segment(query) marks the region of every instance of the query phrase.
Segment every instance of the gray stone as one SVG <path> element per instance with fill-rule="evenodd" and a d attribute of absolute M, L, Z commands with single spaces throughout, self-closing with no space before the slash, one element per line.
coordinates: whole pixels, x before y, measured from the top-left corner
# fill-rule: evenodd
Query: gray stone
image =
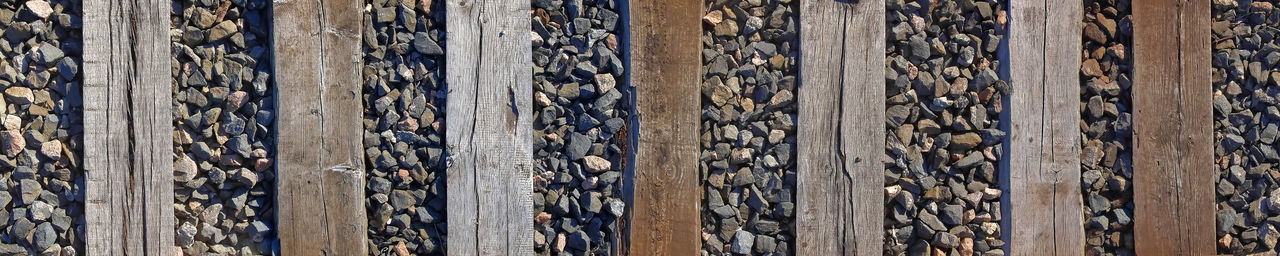
<path fill-rule="evenodd" d="M 178 246 L 186 247 L 191 245 L 194 243 L 197 232 L 197 228 L 189 222 L 183 222 L 177 231 L 177 235 L 176 237 Z"/>
<path fill-rule="evenodd" d="M 1109 219 L 1103 215 L 1098 215 L 1090 218 L 1086 226 L 1092 230 L 1102 230 L 1106 229 L 1109 223 Z"/>
<path fill-rule="evenodd" d="M 41 185 L 36 181 L 32 179 L 24 179 L 19 182 L 19 190 L 21 202 L 25 205 L 33 203 L 40 195 L 44 191 Z"/>
<path fill-rule="evenodd" d="M 738 254 L 750 254 L 753 247 L 755 241 L 755 237 L 752 233 L 742 230 L 738 230 L 734 235 L 732 243 L 730 248 L 730 252 Z"/>
<path fill-rule="evenodd" d="M 37 50 L 38 59 L 40 63 L 46 66 L 53 66 L 57 64 L 57 61 L 63 58 L 64 54 L 58 45 L 50 43 L 43 43 Z"/>
<path fill-rule="evenodd" d="M 920 212 L 917 216 L 917 221 L 923 224 L 927 227 L 936 231 L 942 231 L 947 229 L 945 224 L 940 221 L 938 217 L 932 214 L 925 212 Z"/>
<path fill-rule="evenodd" d="M 257 221 L 253 221 L 246 229 L 250 238 L 255 242 L 262 242 L 269 233 L 273 231 L 271 227 L 264 221 L 259 220 Z"/>
<path fill-rule="evenodd" d="M 622 217 L 624 213 L 625 209 L 625 204 L 623 201 L 616 199 L 610 199 L 606 201 L 607 206 L 609 207 L 610 213 L 617 217 Z"/>
<path fill-rule="evenodd" d="M 564 151 L 569 160 L 576 161 L 585 157 L 592 144 L 592 140 L 589 136 L 579 133 L 573 132 L 568 134 L 568 141 Z"/>
<path fill-rule="evenodd" d="M 963 217 L 964 207 L 957 205 L 946 205 L 940 209 L 938 217 L 940 221 L 949 226 L 955 226 L 962 225 Z"/>
<path fill-rule="evenodd" d="M 1219 94 L 1214 96 L 1213 100 L 1213 104 L 1214 110 L 1218 112 L 1219 114 L 1224 115 L 1228 114 L 1232 112 L 1232 108 L 1230 103 L 1224 95 Z"/>
<path fill-rule="evenodd" d="M 48 204 L 42 201 L 36 201 L 28 208 L 31 220 L 41 221 L 45 221 L 49 219 L 52 215 L 54 210 L 54 206 Z"/>
<path fill-rule="evenodd" d="M 1233 134 L 1226 134 L 1222 140 L 1221 139 L 1220 145 L 1225 152 L 1230 152 L 1234 151 L 1244 144 L 1245 141 L 1243 137 Z"/>
<path fill-rule="evenodd" d="M 244 133 L 246 124 L 244 119 L 238 115 L 234 114 L 227 114 L 222 123 L 221 122 L 223 132 L 228 135 L 236 135 Z"/>
<path fill-rule="evenodd" d="M 387 193 L 391 190 L 391 185 L 390 181 L 384 178 L 380 177 L 374 177 L 369 180 L 368 189 L 375 193 Z"/>
<path fill-rule="evenodd" d="M 428 33 L 424 32 L 416 32 L 414 36 L 413 46 L 416 51 L 422 54 L 432 56 L 438 56 L 444 54 L 443 50 L 436 41 L 432 39 Z"/>
<path fill-rule="evenodd" d="M 34 244 L 38 250 L 43 250 L 48 248 L 58 241 L 58 235 L 50 223 L 45 222 L 40 224 L 36 227 L 32 236 L 32 240 Z"/>
<path fill-rule="evenodd" d="M 765 254 L 771 253 L 775 251 L 777 244 L 776 239 L 770 236 L 762 235 L 757 235 L 754 245 L 755 252 Z"/>
<path fill-rule="evenodd" d="M 595 213 L 599 213 L 603 205 L 596 193 L 592 192 L 584 195 L 579 198 L 579 203 L 582 207 L 582 208 L 588 212 Z"/>
<path fill-rule="evenodd" d="M 246 135 L 241 134 L 231 138 L 227 143 L 227 149 L 231 151 L 232 153 L 236 153 L 245 158 L 250 158 L 250 154 L 252 149 L 249 141 Z"/>
<path fill-rule="evenodd" d="M 960 239 L 955 235 L 948 232 L 939 232 L 935 234 L 932 244 L 937 247 L 946 249 L 950 249 L 959 247 Z"/>
<path fill-rule="evenodd" d="M 928 59 L 931 55 L 931 50 L 929 44 L 921 37 L 913 37 L 910 41 L 910 57 L 921 59 Z"/>
<path fill-rule="evenodd" d="M 416 200 L 414 196 L 410 192 L 403 190 L 395 190 L 389 195 L 391 205 L 398 211 L 401 210 L 406 209 L 414 204 Z"/>
<path fill-rule="evenodd" d="M 974 152 L 961 159 L 954 164 L 955 167 L 964 168 L 971 168 L 976 166 L 982 163 L 985 159 L 980 152 Z"/>

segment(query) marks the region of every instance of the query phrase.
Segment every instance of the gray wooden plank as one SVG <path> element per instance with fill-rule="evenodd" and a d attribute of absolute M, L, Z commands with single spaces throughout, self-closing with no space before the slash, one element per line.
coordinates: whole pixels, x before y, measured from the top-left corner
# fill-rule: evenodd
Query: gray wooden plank
<path fill-rule="evenodd" d="M 1010 189 L 1005 195 L 1009 203 L 1007 217 L 1012 225 L 1006 227 L 1011 234 L 1007 250 L 1010 255 L 1084 255 L 1083 209 L 1080 190 L 1079 95 L 1079 67 L 1081 59 L 1079 23 L 1083 14 L 1082 5 L 1075 0 L 1050 0 L 1046 1 L 1022 1 L 1011 4 L 1009 50 L 1010 81 L 1016 92 L 1009 95 L 1010 131 L 1008 156 Z"/>
<path fill-rule="evenodd" d="M 109 0 L 83 2 L 84 81 L 85 167 L 87 179 L 85 186 L 86 254 L 91 255 L 170 255 L 174 252 L 173 167 L 172 119 L 169 20 L 170 0 Z"/>
<path fill-rule="evenodd" d="M 702 0 L 655 0 L 630 2 L 631 33 L 630 37 L 632 83 L 636 89 L 636 113 L 639 125 L 630 131 L 638 134 L 633 183 L 634 187 L 628 250 L 633 255 L 698 255 L 701 239 L 699 212 L 700 194 L 698 168 L 698 134 L 700 111 L 700 98 L 699 87 L 701 76 L 700 47 Z"/>
<path fill-rule="evenodd" d="M 1217 175 L 1213 162 L 1212 126 L 1211 45 L 1209 0 L 1134 0 L 1132 17 L 1134 30 L 1134 86 L 1132 90 L 1134 105 L 1134 234 L 1135 252 L 1139 255 L 1211 255 L 1215 253 L 1215 182 Z"/>
<path fill-rule="evenodd" d="M 274 2 L 273 43 L 275 79 L 278 93 L 278 180 L 276 197 L 278 230 L 281 255 L 366 255 L 368 249 L 366 241 L 367 220 L 364 204 L 364 169 L 362 136 L 361 71 L 361 0 L 291 0 Z"/>
<path fill-rule="evenodd" d="M 798 89 L 797 170 L 796 254 L 801 255 L 879 255 L 883 248 L 883 231 L 884 201 L 883 194 L 884 166 L 881 161 L 885 146 L 885 88 L 883 79 L 885 71 L 885 2 L 881 0 L 851 2 L 807 0 L 801 2 L 800 85 Z"/>
<path fill-rule="evenodd" d="M 447 217 L 449 224 L 447 247 L 450 255 L 533 255 L 532 152 L 532 46 L 528 36 L 531 30 L 530 1 L 446 0 L 446 40 L 446 81 L 449 87 L 446 106 L 446 139 L 449 155 L 447 162 Z"/>

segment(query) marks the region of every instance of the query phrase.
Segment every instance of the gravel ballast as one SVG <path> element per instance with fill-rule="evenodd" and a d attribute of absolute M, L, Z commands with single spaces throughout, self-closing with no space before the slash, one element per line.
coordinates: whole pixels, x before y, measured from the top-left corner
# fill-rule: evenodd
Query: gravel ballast
<path fill-rule="evenodd" d="M 620 221 L 627 208 L 621 193 L 623 171 L 630 146 L 626 129 L 633 103 L 632 89 L 627 83 L 619 43 L 625 39 L 620 32 L 624 28 L 619 10 L 620 2 L 613 0 L 570 0 L 566 1 L 534 0 L 532 6 L 533 87 L 534 129 L 533 133 L 534 165 L 534 242 L 536 255 L 580 254 L 608 255 L 619 249 L 616 243 L 622 235 Z"/>
<path fill-rule="evenodd" d="M 60 1 L 31 0 L 0 2 L 0 29 L 3 33 L 0 45 L 0 84 L 4 97 L 0 98 L 0 189 L 7 192 L 0 194 L 0 253 L 19 255 L 76 255 L 84 250 L 83 216 L 84 212 L 83 194 L 84 174 L 82 164 L 82 97 L 81 54 L 82 50 L 80 1 Z"/>
<path fill-rule="evenodd" d="M 444 122 L 446 91 L 444 71 L 445 20 L 444 1 L 404 0 L 366 0 L 363 36 L 364 65 L 363 69 L 364 139 L 367 175 L 366 204 L 368 223 L 369 253 L 376 255 L 443 255 L 445 251 L 446 217 L 444 146 Z"/>
<path fill-rule="evenodd" d="M 1275 38 L 1280 31 L 1280 12 L 1275 9 L 1277 1 L 1248 1 L 1220 0 L 1213 3 L 1214 21 L 1212 25 L 1213 41 L 1212 74 L 1213 94 L 1204 97 L 1213 97 L 1215 157 L 1214 162 L 1219 175 L 1215 186 L 1217 207 L 1216 218 L 1218 252 L 1224 254 L 1245 254 L 1274 252 L 1280 235 L 1276 224 L 1280 217 L 1280 172 L 1275 171 L 1280 162 L 1276 141 L 1280 134 L 1280 102 L 1276 101 L 1280 94 L 1280 44 Z"/>
<path fill-rule="evenodd" d="M 1084 229 L 1086 233 L 1086 247 L 1088 255 L 1133 255 L 1133 232 L 1132 227 L 1133 203 L 1131 151 L 1132 121 L 1131 107 L 1132 29 L 1128 0 L 1087 0 L 1084 4 L 1084 15 L 1082 31 L 1083 51 L 1080 78 L 1081 153 L 1081 184 L 1083 204 Z"/>
<path fill-rule="evenodd" d="M 270 2 L 264 1 L 207 0 L 203 1 L 174 1 L 171 17 L 174 121 L 174 165 L 176 232 L 176 245 L 187 255 L 221 254 L 226 255 L 274 255 L 279 250 L 275 232 L 275 174 L 274 157 L 276 145 L 274 139 L 275 96 L 271 74 L 270 20 Z"/>
<path fill-rule="evenodd" d="M 1007 15 L 1002 1 L 977 0 L 973 1 L 915 1 L 889 0 L 887 5 L 886 122 L 887 135 L 885 182 L 885 255 L 1004 255 L 1005 242 L 1002 238 L 1000 173 L 997 168 L 1003 154 L 1002 143 L 1006 134 L 1001 128 L 1002 102 L 1012 89 L 997 73 L 1002 69 L 997 53 L 1007 31 Z"/>
<path fill-rule="evenodd" d="M 797 108 L 796 104 L 799 45 L 798 0 L 722 0 L 706 2 L 707 12 L 702 19 L 703 75 L 701 87 L 700 167 L 702 194 L 701 212 L 703 255 L 790 255 L 794 253 L 794 238 L 796 165 L 795 160 Z"/>

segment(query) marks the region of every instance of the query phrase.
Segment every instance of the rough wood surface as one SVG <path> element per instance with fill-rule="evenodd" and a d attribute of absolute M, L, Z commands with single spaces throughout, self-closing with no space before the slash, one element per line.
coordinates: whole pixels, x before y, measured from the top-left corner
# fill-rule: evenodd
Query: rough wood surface
<path fill-rule="evenodd" d="M 1082 5 L 1076 0 L 1051 0 L 1047 1 L 1024 1 L 1011 5 L 1009 51 L 1010 82 L 1016 93 L 1009 95 L 1010 126 L 1009 149 L 1006 153 L 1009 164 L 1009 190 L 1005 195 L 1009 203 L 1010 237 L 1008 255 L 1084 255 L 1083 209 L 1080 186 L 1079 99 L 1080 95 L 1079 70 L 1081 59 L 1079 23 L 1083 14 Z"/>
<path fill-rule="evenodd" d="M 84 83 L 84 123 L 87 127 L 84 134 L 86 183 L 85 188 L 86 254 L 91 255 L 171 255 L 174 250 L 173 168 L 172 119 L 169 23 L 170 0 L 107 0 L 85 2 L 83 7 Z"/>
<path fill-rule="evenodd" d="M 364 200 L 364 170 L 362 135 L 361 70 L 361 0 L 286 0 L 274 2 L 273 41 L 275 80 L 278 94 L 278 180 L 276 197 L 278 230 L 282 255 L 367 255 L 366 234 L 367 224 Z"/>
<path fill-rule="evenodd" d="M 796 255 L 879 255 L 883 249 L 884 200 L 883 195 L 884 165 L 880 160 L 885 153 L 885 90 L 883 78 L 885 71 L 885 2 L 881 0 L 851 2 L 816 0 L 801 1 L 800 20 L 800 73 L 801 85 L 798 89 L 797 172 Z"/>
<path fill-rule="evenodd" d="M 700 45 L 702 0 L 647 0 L 630 2 L 631 26 L 630 44 L 631 50 L 631 82 L 636 88 L 636 112 L 639 126 L 632 130 L 638 134 L 633 183 L 634 187 L 628 252 L 633 255 L 699 255 L 701 237 L 699 214 L 700 193 L 698 167 L 698 132 L 700 112 Z"/>
<path fill-rule="evenodd" d="M 1211 255 L 1215 253 L 1215 227 L 1214 182 L 1217 175 L 1212 162 L 1212 91 L 1210 77 L 1210 0 L 1134 0 L 1133 8 L 1134 33 L 1134 141 L 1134 242 L 1137 255 Z"/>
<path fill-rule="evenodd" d="M 447 0 L 446 80 L 449 87 L 446 106 L 446 140 L 449 153 L 447 173 L 448 231 L 447 248 L 450 255 L 533 255 L 532 152 L 532 61 L 530 1 L 460 0 Z"/>

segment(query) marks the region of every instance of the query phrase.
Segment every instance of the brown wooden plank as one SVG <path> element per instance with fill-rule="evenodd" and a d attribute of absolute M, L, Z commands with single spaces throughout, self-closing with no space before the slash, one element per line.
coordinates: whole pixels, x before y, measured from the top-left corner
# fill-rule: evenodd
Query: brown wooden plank
<path fill-rule="evenodd" d="M 361 0 L 290 0 L 274 2 L 273 43 L 274 65 L 278 94 L 278 166 L 277 211 L 278 233 L 282 255 L 366 255 L 366 215 L 364 203 L 364 169 L 362 135 L 361 81 L 359 72 L 361 68 Z"/>
<path fill-rule="evenodd" d="M 173 171 L 172 110 L 170 86 L 169 20 L 170 0 L 110 0 L 106 1 L 85 1 L 84 6 L 84 100 L 86 197 L 85 214 L 86 253 L 90 255 L 171 255 L 174 251 Z"/>
<path fill-rule="evenodd" d="M 1008 200 L 1011 238 L 1007 248 L 1010 255 L 1084 255 L 1083 215 L 1080 186 L 1079 99 L 1080 94 L 1078 72 L 1081 58 L 1079 24 L 1083 6 L 1076 0 L 1019 1 L 1011 5 L 1009 51 L 1010 81 L 1017 91 L 1010 95 L 1010 149 L 1007 153 L 1010 165 Z"/>
<path fill-rule="evenodd" d="M 797 170 L 796 254 L 801 255 L 879 255 L 883 249 L 884 201 L 883 194 L 884 166 L 879 160 L 883 158 L 885 145 L 885 88 L 883 79 L 858 79 L 883 77 L 885 72 L 885 1 L 879 0 L 850 2 L 813 0 L 801 1 L 800 19 L 801 43 L 800 73 L 801 85 L 798 89 Z"/>
<path fill-rule="evenodd" d="M 653 0 L 630 2 L 631 33 L 630 38 L 632 83 L 636 88 L 636 110 L 638 117 L 638 127 L 632 130 L 638 134 L 634 173 L 633 212 L 630 227 L 629 251 L 635 255 L 699 255 L 701 237 L 699 214 L 698 136 L 700 99 L 699 86 L 701 65 L 699 41 L 701 30 L 702 0 Z"/>
<path fill-rule="evenodd" d="M 1212 93 L 1210 77 L 1210 0 L 1134 0 L 1133 5 L 1134 13 L 1134 77 L 1133 98 L 1135 106 L 1134 125 L 1134 198 L 1135 250 L 1138 255 L 1210 255 L 1215 253 L 1215 230 L 1214 183 L 1216 175 L 1212 160 Z"/>
<path fill-rule="evenodd" d="M 532 152 L 532 45 L 529 37 L 531 26 L 529 1 L 491 1 L 447 0 L 447 6 L 446 78 L 449 89 L 446 106 L 446 141 L 448 146 L 447 193 L 449 227 L 447 245 L 450 255 L 533 255 Z"/>

